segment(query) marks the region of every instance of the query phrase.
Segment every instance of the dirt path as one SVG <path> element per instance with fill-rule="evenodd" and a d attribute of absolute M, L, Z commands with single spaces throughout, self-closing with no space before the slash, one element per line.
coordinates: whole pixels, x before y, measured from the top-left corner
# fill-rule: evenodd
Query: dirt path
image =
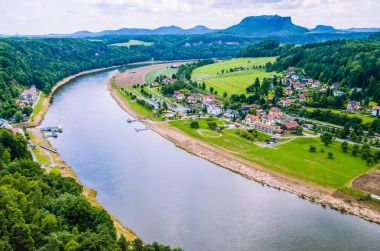
<path fill-rule="evenodd" d="M 365 174 L 357 178 L 352 182 L 352 186 L 357 188 L 360 190 L 370 193 L 380 196 L 380 170 L 376 170 Z"/>
<path fill-rule="evenodd" d="M 346 195 L 339 193 L 335 190 L 293 178 L 270 170 L 258 164 L 243 159 L 238 157 L 231 152 L 218 146 L 212 145 L 191 137 L 179 130 L 170 126 L 165 122 L 156 122 L 145 119 L 140 116 L 130 107 L 128 102 L 120 96 L 114 86 L 109 81 L 108 88 L 111 95 L 119 105 L 123 109 L 132 116 L 141 120 L 149 128 L 174 143 L 177 147 L 181 148 L 194 155 L 198 156 L 247 178 L 275 188 L 295 194 L 302 198 L 307 199 L 346 213 L 358 216 L 369 221 L 380 223 L 380 206 L 376 204 L 354 200 Z"/>

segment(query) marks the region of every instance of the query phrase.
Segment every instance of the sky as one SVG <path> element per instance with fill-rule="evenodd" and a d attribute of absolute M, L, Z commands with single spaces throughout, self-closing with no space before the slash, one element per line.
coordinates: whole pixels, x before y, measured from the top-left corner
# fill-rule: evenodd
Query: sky
<path fill-rule="evenodd" d="M 28 35 L 32 34 L 69 33 L 82 30 L 97 31 L 124 28 L 156 28 L 160 26 L 176 25 L 185 28 L 190 28 L 196 25 L 204 25 L 210 28 L 225 28 L 237 23 L 247 16 L 268 15 L 277 14 L 283 16 L 291 16 L 294 23 L 305 27 L 312 28 L 319 24 L 331 25 L 337 28 L 366 27 L 380 27 L 380 0 L 257 0 L 0 0 L 0 34 L 21 34 Z"/>

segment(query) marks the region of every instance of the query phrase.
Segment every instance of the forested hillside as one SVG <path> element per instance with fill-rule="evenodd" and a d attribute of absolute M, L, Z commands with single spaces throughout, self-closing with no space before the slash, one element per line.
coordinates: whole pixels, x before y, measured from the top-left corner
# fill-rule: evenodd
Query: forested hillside
<path fill-rule="evenodd" d="M 285 70 L 291 66 L 302 68 L 307 76 L 326 83 L 338 83 L 351 88 L 361 88 L 365 91 L 361 91 L 362 99 L 366 96 L 371 97 L 377 102 L 380 102 L 380 41 L 376 40 L 341 40 L 314 44 L 309 44 L 301 46 L 279 45 L 273 41 L 267 41 L 250 46 L 240 52 L 237 56 L 246 57 L 258 55 L 263 56 L 279 56 L 274 64 L 268 64 L 269 70 L 275 70 L 280 71 Z"/>
<path fill-rule="evenodd" d="M 20 134 L 14 135 L 9 129 L 0 129 L 0 250 L 8 251 L 15 250 L 23 251 L 34 250 L 47 250 L 51 251 L 66 250 L 160 250 L 171 250 L 170 248 L 159 244 L 145 245 L 139 240 L 129 243 L 122 237 L 118 238 L 112 221 L 107 211 L 92 206 L 82 195 L 83 188 L 71 178 L 62 177 L 57 170 L 46 174 L 37 163 L 31 160 L 31 156 L 27 148 L 27 140 Z"/>

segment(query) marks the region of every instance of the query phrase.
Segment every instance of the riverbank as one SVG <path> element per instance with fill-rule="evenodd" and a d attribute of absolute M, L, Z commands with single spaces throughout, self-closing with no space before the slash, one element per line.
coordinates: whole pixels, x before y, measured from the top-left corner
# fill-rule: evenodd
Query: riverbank
<path fill-rule="evenodd" d="M 321 204 L 324 207 L 329 207 L 340 211 L 344 213 L 355 215 L 372 222 L 380 223 L 380 208 L 378 204 L 370 201 L 358 201 L 350 195 L 331 188 L 324 187 L 316 184 L 304 181 L 272 171 L 251 161 L 248 161 L 237 156 L 225 149 L 194 138 L 175 128 L 170 126 L 165 122 L 155 122 L 142 117 L 136 113 L 125 98 L 120 96 L 113 81 L 109 81 L 108 86 L 111 95 L 120 107 L 132 116 L 139 119 L 149 128 L 188 152 L 241 175 L 247 178 L 275 188 L 295 194 L 302 198 Z"/>
<path fill-rule="evenodd" d="M 54 167 L 58 168 L 62 176 L 66 177 L 70 177 L 83 186 L 84 190 L 83 196 L 94 206 L 107 210 L 96 200 L 96 191 L 83 185 L 69 165 L 63 160 L 59 154 L 53 152 L 43 148 L 41 146 L 47 147 L 51 149 L 54 149 L 50 142 L 39 129 L 38 126 L 40 125 L 49 109 L 50 105 L 55 94 L 60 88 L 69 83 L 76 78 L 82 76 L 93 73 L 104 71 L 106 70 L 119 68 L 121 66 L 113 66 L 111 67 L 95 69 L 81 72 L 77 74 L 67 77 L 56 83 L 49 94 L 44 98 L 41 106 L 38 111 L 26 125 L 28 134 L 29 134 L 31 143 L 37 147 L 32 151 L 37 160 L 48 172 Z M 123 234 L 126 239 L 131 241 L 139 237 L 130 229 L 126 227 L 114 216 L 108 212 L 109 213 L 119 236 Z"/>

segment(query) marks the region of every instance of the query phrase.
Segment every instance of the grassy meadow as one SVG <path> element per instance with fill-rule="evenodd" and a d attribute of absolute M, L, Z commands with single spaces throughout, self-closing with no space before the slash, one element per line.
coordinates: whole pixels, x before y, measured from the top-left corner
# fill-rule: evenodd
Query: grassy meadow
<path fill-rule="evenodd" d="M 137 40 L 129 40 L 128 42 L 118 43 L 110 44 L 110 46 L 122 46 L 127 47 L 139 45 L 148 46 L 154 45 L 153 44 L 152 42 L 148 42 Z"/>
<path fill-rule="evenodd" d="M 274 62 L 276 58 L 274 57 L 261 57 L 257 58 L 239 58 L 225 61 L 218 63 L 203 66 L 195 69 L 192 73 L 192 77 L 195 78 L 201 78 L 218 75 L 217 74 L 218 72 L 220 75 L 222 70 L 228 70 L 231 68 L 245 67 L 252 68 L 253 66 L 257 66 L 261 65 L 264 66 L 268 62 Z"/>
<path fill-rule="evenodd" d="M 315 183 L 323 186 L 335 188 L 342 188 L 346 187 L 352 179 L 363 174 L 371 169 L 362 158 L 352 156 L 350 152 L 343 153 L 339 142 L 334 142 L 328 146 L 324 146 L 319 138 L 298 138 L 274 148 L 264 147 L 258 146 L 234 133 L 234 130 L 226 129 L 223 130 L 220 137 L 209 137 L 202 135 L 195 129 L 190 128 L 191 120 L 170 121 L 171 125 L 196 138 L 226 149 L 232 152 L 237 156 L 259 164 L 266 168 L 307 181 Z M 318 151 L 314 153 L 309 152 L 309 145 L 315 145 Z M 208 129 L 207 125 L 205 120 L 200 120 L 200 128 Z M 333 159 L 328 159 L 327 152 L 331 152 L 335 155 Z M 322 148 L 325 152 L 320 152 Z"/>
<path fill-rule="evenodd" d="M 218 91 L 218 96 L 222 96 L 225 91 L 229 96 L 232 94 L 246 94 L 246 89 L 249 85 L 253 84 L 257 76 L 261 81 L 265 77 L 267 78 L 274 74 L 272 73 L 266 72 L 265 69 L 251 69 L 251 70 L 236 72 L 217 77 L 204 80 L 206 87 L 206 91 L 209 91 L 210 87 L 213 87 L 214 91 Z"/>
<path fill-rule="evenodd" d="M 162 75 L 166 75 L 167 77 L 171 78 L 171 76 L 177 72 L 177 69 L 175 68 L 161 68 L 163 69 L 154 70 L 145 75 L 145 82 L 149 84 L 153 83 L 155 78 L 158 76 Z"/>
<path fill-rule="evenodd" d="M 363 123 L 374 122 L 372 121 L 376 118 L 367 116 L 360 114 L 354 113 L 350 113 L 339 111 L 341 110 L 331 109 L 319 108 L 318 109 L 323 110 L 329 110 L 334 113 L 338 114 L 342 114 L 346 115 L 350 117 L 356 117 L 362 119 Z M 310 107 L 306 108 L 308 111 L 312 111 L 317 109 L 318 108 L 309 108 Z"/>

